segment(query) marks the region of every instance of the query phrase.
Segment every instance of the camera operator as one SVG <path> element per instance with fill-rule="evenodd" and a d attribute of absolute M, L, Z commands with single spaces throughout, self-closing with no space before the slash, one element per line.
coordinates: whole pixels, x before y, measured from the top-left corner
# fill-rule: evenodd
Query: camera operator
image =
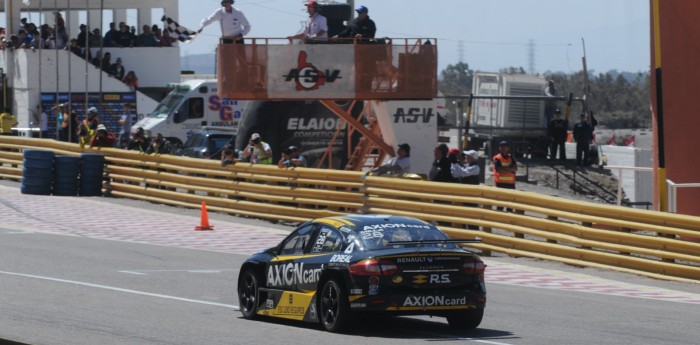
<path fill-rule="evenodd" d="M 252 133 L 249 143 L 246 147 L 243 152 L 243 158 L 249 160 L 251 164 L 272 164 L 272 155 L 271 148 L 269 144 L 261 140 L 261 137 L 259 133 Z"/>
<path fill-rule="evenodd" d="M 451 164 L 458 162 L 459 156 L 459 149 L 453 149 L 449 150 L 446 144 L 442 143 L 435 147 L 434 152 L 434 158 L 433 165 L 429 173 L 429 177 L 431 181 L 442 182 L 458 182 L 451 174 Z"/>

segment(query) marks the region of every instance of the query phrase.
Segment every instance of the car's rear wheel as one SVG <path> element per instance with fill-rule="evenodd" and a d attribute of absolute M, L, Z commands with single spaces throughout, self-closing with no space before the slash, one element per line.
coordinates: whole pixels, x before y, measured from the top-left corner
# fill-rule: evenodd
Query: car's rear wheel
<path fill-rule="evenodd" d="M 446 316 L 449 326 L 454 329 L 473 329 L 477 328 L 480 324 L 483 318 L 484 308 L 480 308 L 478 309 L 469 309 L 460 311 L 456 311 L 451 313 Z"/>
<path fill-rule="evenodd" d="M 245 319 L 253 319 L 257 317 L 257 309 L 259 301 L 259 281 L 258 276 L 253 269 L 247 268 L 241 275 L 239 279 L 238 290 L 240 310 Z"/>
<path fill-rule="evenodd" d="M 329 279 L 322 288 L 319 302 L 320 320 L 324 328 L 330 332 L 338 332 L 346 329 L 351 320 L 349 305 L 346 292 L 342 289 L 341 285 L 333 279 Z"/>

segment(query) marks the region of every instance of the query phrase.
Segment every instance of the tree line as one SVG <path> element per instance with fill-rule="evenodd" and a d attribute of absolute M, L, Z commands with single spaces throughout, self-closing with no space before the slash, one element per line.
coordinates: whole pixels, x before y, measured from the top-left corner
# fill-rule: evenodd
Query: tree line
<path fill-rule="evenodd" d="M 588 76 L 591 92 L 590 107 L 602 127 L 614 129 L 621 128 L 651 128 L 650 93 L 650 73 L 631 73 L 612 70 L 605 73 L 597 73 L 589 72 Z M 461 62 L 448 65 L 449 66 L 440 72 L 439 90 L 446 96 L 465 96 L 471 93 L 474 74 L 467 63 Z M 542 73 L 545 79 L 554 81 L 558 96 L 566 96 L 571 92 L 576 97 L 582 97 L 585 81 L 583 70 L 572 74 L 568 74 L 560 72 L 550 72 Z M 525 74 L 525 70 L 521 67 L 509 67 L 500 70 L 500 73 Z M 576 113 L 581 111 L 580 103 L 575 103 L 573 111 Z M 448 101 L 447 107 L 451 106 Z"/>

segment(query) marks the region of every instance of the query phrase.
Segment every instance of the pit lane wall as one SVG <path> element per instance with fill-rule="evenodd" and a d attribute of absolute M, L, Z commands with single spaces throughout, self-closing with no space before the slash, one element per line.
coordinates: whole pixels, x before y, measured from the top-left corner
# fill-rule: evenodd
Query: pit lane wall
<path fill-rule="evenodd" d="M 416 217 L 437 224 L 453 238 L 482 238 L 482 243 L 467 245 L 487 256 L 495 253 L 556 261 L 574 265 L 616 270 L 662 279 L 700 283 L 700 244 L 682 238 L 700 238 L 700 217 L 666 213 L 568 200 L 532 193 L 500 189 L 489 186 L 474 186 L 392 178 L 365 176 L 358 172 L 306 168 L 280 169 L 275 166 L 251 165 L 242 163 L 221 167 L 218 161 L 195 159 L 166 155 L 156 156 L 115 149 L 85 149 L 84 152 L 105 154 L 107 163 L 103 187 L 105 194 L 112 197 L 129 198 L 198 209 L 205 200 L 209 210 L 278 221 L 301 222 L 314 218 L 353 213 L 381 213 Z M 48 140 L 0 136 L 0 179 L 22 180 L 22 149 L 47 149 L 61 155 L 80 155 L 79 145 Z M 468 225 L 477 226 L 478 230 L 467 230 Z M 498 207 L 510 209 L 499 212 Z"/>

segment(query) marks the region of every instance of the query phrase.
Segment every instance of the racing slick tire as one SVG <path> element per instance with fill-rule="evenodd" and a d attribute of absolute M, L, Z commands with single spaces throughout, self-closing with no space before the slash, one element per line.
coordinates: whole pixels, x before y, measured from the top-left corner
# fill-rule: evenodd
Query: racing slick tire
<path fill-rule="evenodd" d="M 327 331 L 336 333 L 345 330 L 349 326 L 352 321 L 352 317 L 349 305 L 347 294 L 340 284 L 334 279 L 329 279 L 323 286 L 318 303 L 319 316 L 321 324 Z"/>
<path fill-rule="evenodd" d="M 238 283 L 238 291 L 240 310 L 242 314 L 243 318 L 251 320 L 257 318 L 258 316 L 257 312 L 260 294 L 259 289 L 259 284 L 260 280 L 256 272 L 252 269 L 248 268 L 242 273 Z"/>
<path fill-rule="evenodd" d="M 449 325 L 452 329 L 468 330 L 477 328 L 481 322 L 483 317 L 484 309 L 480 308 L 478 309 L 469 309 L 461 311 L 456 311 L 447 315 L 446 317 Z"/>

